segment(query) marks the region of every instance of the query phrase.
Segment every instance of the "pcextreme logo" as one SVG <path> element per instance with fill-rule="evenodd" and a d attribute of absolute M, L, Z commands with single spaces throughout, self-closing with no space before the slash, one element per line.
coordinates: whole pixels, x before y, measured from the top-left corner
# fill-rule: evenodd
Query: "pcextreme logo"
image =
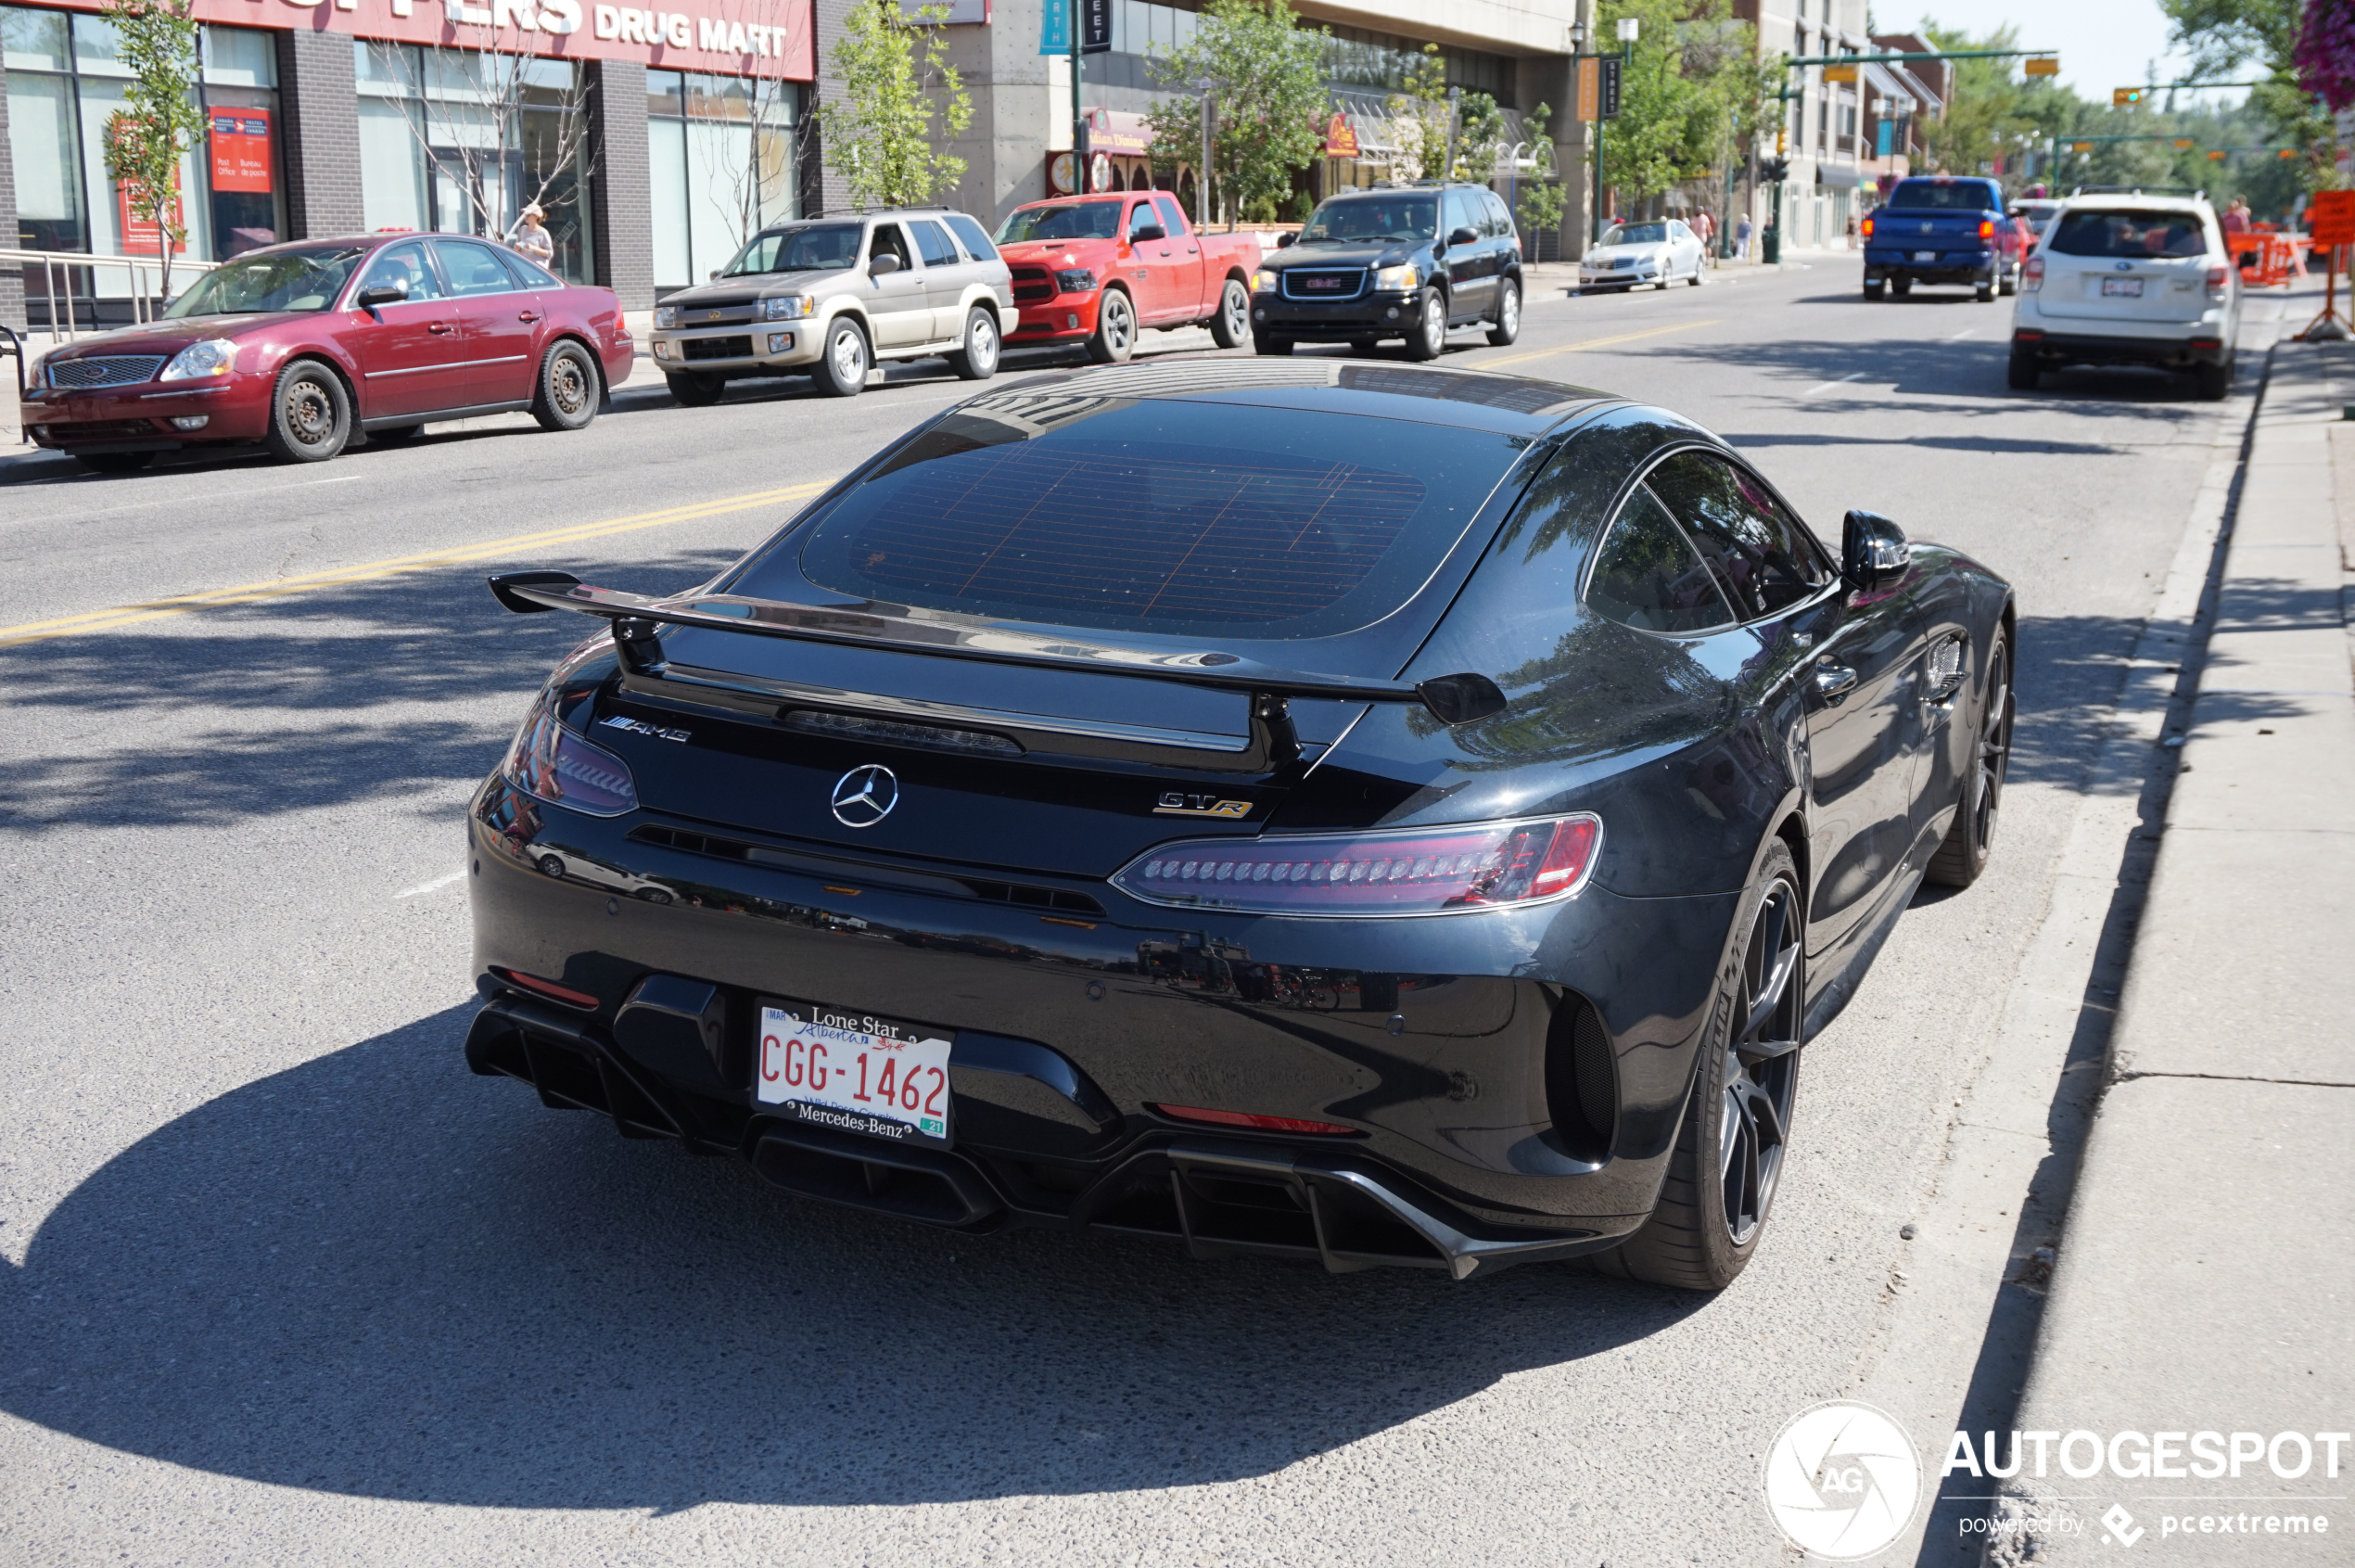
<path fill-rule="evenodd" d="M 1831 1401 L 1801 1412 L 1784 1427 L 1768 1451 L 1762 1478 L 1765 1500 L 1778 1526 L 1794 1546 L 1828 1561 L 1842 1562 L 1871 1556 L 1892 1543 L 1909 1523 L 1922 1493 L 1922 1465 L 1916 1447 L 1890 1417 L 1875 1407 L 1851 1401 Z"/>

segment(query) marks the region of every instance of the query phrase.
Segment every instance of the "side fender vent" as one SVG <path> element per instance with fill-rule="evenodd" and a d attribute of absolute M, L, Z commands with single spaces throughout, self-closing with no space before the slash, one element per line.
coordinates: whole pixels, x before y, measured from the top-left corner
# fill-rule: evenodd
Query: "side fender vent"
<path fill-rule="evenodd" d="M 1563 1152 L 1585 1162 L 1598 1163 L 1609 1155 L 1614 1140 L 1619 1099 L 1614 1058 L 1610 1039 L 1594 1007 L 1573 991 L 1563 996 L 1549 1023 L 1546 1051 L 1545 1077 L 1547 1100 L 1554 1135 Z"/>

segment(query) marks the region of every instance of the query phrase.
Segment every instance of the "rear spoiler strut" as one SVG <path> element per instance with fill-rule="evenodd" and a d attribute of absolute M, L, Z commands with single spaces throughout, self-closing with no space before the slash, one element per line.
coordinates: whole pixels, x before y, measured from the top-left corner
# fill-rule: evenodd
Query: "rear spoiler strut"
<path fill-rule="evenodd" d="M 1495 716 L 1508 707 L 1503 692 L 1487 676 L 1470 672 L 1435 677 L 1417 683 L 1362 681 L 1315 673 L 1279 670 L 1223 652 L 1171 653 L 880 614 L 855 606 L 820 607 L 723 594 L 657 598 L 585 585 L 561 570 L 491 575 L 488 585 L 502 606 L 519 615 L 566 609 L 608 619 L 622 665 L 633 673 L 658 675 L 666 662 L 655 626 L 668 624 L 1022 667 L 1157 679 L 1247 695 L 1256 754 L 1273 765 L 1294 760 L 1301 749 L 1287 707 L 1292 697 L 1418 705 L 1450 727 Z"/>

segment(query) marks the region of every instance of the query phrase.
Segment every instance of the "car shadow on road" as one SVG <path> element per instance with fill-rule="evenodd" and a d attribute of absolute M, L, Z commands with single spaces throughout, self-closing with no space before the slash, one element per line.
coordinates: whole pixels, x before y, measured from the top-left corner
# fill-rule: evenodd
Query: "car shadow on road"
<path fill-rule="evenodd" d="M 1559 1265 L 1535 1265 L 1458 1285 L 1437 1272 L 1383 1270 L 1343 1276 L 1267 1261 L 1196 1262 L 1152 1243 L 1050 1232 L 961 1235 L 796 1199 L 767 1188 L 740 1163 L 618 1138 L 601 1117 L 542 1110 L 524 1085 L 468 1076 L 459 1048 L 471 1007 L 454 1007 L 223 1095 L 168 1123 L 99 1168 L 46 1216 L 18 1268 L 0 1263 L 0 1409 L 81 1439 L 202 1471 L 335 1493 L 477 1506 L 682 1510 L 705 1501 L 888 1504 L 1198 1485 L 1267 1474 L 1478 1395 L 1512 1372 L 1604 1354 L 1712 1307 L 1701 1296 L 1623 1284 Z"/>
<path fill-rule="evenodd" d="M 2058 402 L 2073 417 L 2131 420 L 2155 428 L 2119 438 L 2123 445 L 2180 439 L 2179 430 L 2219 406 L 2199 402 L 2189 377 L 2141 367 L 2079 367 L 2048 374 L 2042 391 L 2014 391 L 2005 383 L 2008 320 L 1974 323 L 1975 337 L 1897 342 L 1782 338 L 1732 343 L 1671 342 L 1650 349 L 1653 356 L 1683 358 L 1712 368 L 1737 365 L 1760 373 L 1754 397 L 1773 399 L 1780 387 L 1794 394 L 1822 389 L 1807 408 L 1845 417 L 1914 414 L 1948 423 L 2036 414 Z M 1868 393 L 1833 386 L 1862 370 Z M 1890 444 L 1920 444 L 1916 439 L 1892 429 Z M 2031 450 L 2083 451 L 2086 447 L 2031 443 Z M 1743 438 L 1725 434 L 1738 446 Z"/>

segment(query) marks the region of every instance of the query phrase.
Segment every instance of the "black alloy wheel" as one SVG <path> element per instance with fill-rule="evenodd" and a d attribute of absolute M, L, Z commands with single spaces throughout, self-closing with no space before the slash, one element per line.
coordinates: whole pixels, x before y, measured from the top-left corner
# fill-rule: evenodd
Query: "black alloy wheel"
<path fill-rule="evenodd" d="M 77 452 L 72 454 L 82 465 L 92 472 L 103 474 L 126 474 L 143 470 L 150 466 L 158 453 L 151 452 Z"/>
<path fill-rule="evenodd" d="M 1600 1272 L 1677 1288 L 1714 1291 L 1729 1285 L 1754 1255 L 1780 1180 L 1793 1116 L 1805 1010 L 1804 906 L 1790 850 L 1779 841 L 1770 847 L 1740 907 L 1735 944 L 1712 1000 L 1685 1117 L 1657 1205 L 1641 1230 L 1593 1261 Z"/>
<path fill-rule="evenodd" d="M 695 407 L 708 406 L 718 402 L 724 391 L 725 382 L 723 377 L 707 374 L 690 371 L 669 374 L 666 377 L 667 387 L 674 401 L 685 406 Z"/>
<path fill-rule="evenodd" d="M 263 445 L 281 461 L 303 463 L 324 461 L 340 453 L 352 431 L 351 402 L 339 376 L 318 361 L 299 360 L 289 364 L 277 378 Z"/>
<path fill-rule="evenodd" d="M 1100 301 L 1097 328 L 1086 344 L 1089 360 L 1099 363 L 1124 363 L 1131 357 L 1138 339 L 1137 318 L 1133 303 L 1125 290 L 1107 287 Z"/>
<path fill-rule="evenodd" d="M 554 432 L 582 429 L 596 417 L 602 389 L 597 370 L 587 350 L 578 342 L 567 340 L 551 346 L 543 359 L 530 412 L 541 428 Z"/>
<path fill-rule="evenodd" d="M 961 346 L 945 357 L 958 377 L 968 380 L 987 380 L 995 376 L 999 366 L 1002 348 L 996 311 L 985 306 L 977 306 L 970 312 Z"/>
<path fill-rule="evenodd" d="M 1218 310 L 1210 324 L 1214 340 L 1219 348 L 1230 350 L 1241 347 L 1249 338 L 1249 293 L 1241 280 L 1228 278 L 1222 290 Z"/>
<path fill-rule="evenodd" d="M 1486 340 L 1493 346 L 1508 346 L 1517 339 L 1521 320 L 1521 306 L 1520 286 L 1508 278 L 1500 280 L 1498 304 L 1494 325 L 1487 330 Z"/>
<path fill-rule="evenodd" d="M 813 384 L 821 395 L 838 398 L 856 397 L 865 389 L 872 362 L 867 338 L 857 321 L 839 315 L 828 326 L 821 354 L 812 372 Z"/>
<path fill-rule="evenodd" d="M 1448 303 L 1437 288 L 1426 292 L 1416 325 L 1407 338 L 1407 355 L 1412 361 L 1426 362 L 1437 359 L 1445 350 L 1448 320 Z"/>
<path fill-rule="evenodd" d="M 1956 887 L 1968 887 L 1982 874 L 1989 861 L 2011 746 L 2014 709 L 2006 640 L 2000 631 L 1992 643 L 1966 776 L 1960 783 L 1955 820 L 1924 873 L 1929 883 Z"/>

